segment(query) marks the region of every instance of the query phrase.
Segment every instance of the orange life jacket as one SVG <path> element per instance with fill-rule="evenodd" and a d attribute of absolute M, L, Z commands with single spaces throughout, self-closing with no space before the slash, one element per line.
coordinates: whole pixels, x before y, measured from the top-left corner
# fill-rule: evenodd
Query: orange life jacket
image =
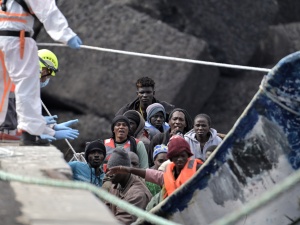
<path fill-rule="evenodd" d="M 175 164 L 173 162 L 168 165 L 167 164 L 166 170 L 164 174 L 164 184 L 166 192 L 165 191 L 164 198 L 165 198 L 170 195 L 179 187 L 188 180 L 189 180 L 192 175 L 194 175 L 197 170 L 197 165 L 199 164 L 203 164 L 203 162 L 199 159 L 188 159 L 188 160 L 184 167 L 181 171 L 179 175 L 176 180 L 175 180 L 173 172 L 175 168 Z"/>
<path fill-rule="evenodd" d="M 107 167 L 107 163 L 116 146 L 115 147 L 115 142 L 113 138 L 109 138 L 111 139 L 106 139 L 104 140 L 104 144 L 106 148 L 106 157 L 104 161 L 103 166 L 104 172 L 106 172 Z M 130 140 L 127 140 L 127 141 L 123 147 L 123 148 L 127 153 L 131 151 L 131 149 Z M 137 154 L 136 145 L 133 150 L 133 152 Z M 139 140 L 134 138 L 137 146 Z"/>

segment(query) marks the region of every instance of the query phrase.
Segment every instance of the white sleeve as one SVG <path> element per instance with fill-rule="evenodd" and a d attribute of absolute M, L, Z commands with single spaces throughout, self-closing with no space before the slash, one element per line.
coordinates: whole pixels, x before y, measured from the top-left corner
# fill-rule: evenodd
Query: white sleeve
<path fill-rule="evenodd" d="M 46 126 L 43 132 L 43 134 L 48 134 L 46 135 L 54 136 L 55 135 L 55 131 L 49 127 L 47 126 Z"/>
<path fill-rule="evenodd" d="M 25 0 L 28 6 L 37 17 L 43 24 L 45 29 L 52 39 L 66 44 L 72 37 L 76 36 L 76 35 L 69 26 L 67 21 L 65 17 L 61 12 L 56 5 L 55 0 Z"/>

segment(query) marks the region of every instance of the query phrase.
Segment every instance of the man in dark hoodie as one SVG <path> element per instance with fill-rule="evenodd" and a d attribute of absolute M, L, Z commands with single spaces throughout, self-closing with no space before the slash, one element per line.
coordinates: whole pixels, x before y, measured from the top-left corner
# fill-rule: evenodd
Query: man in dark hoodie
<path fill-rule="evenodd" d="M 150 142 L 150 141 L 146 135 L 146 131 L 144 129 L 145 125 L 145 121 L 139 112 L 138 112 L 134 110 L 127 110 L 123 115 L 128 118 L 128 119 L 130 123 L 130 128 L 129 135 L 143 142 L 145 146 L 146 149 L 148 149 Z"/>
<path fill-rule="evenodd" d="M 172 105 L 164 101 L 160 101 L 155 98 L 154 99 L 155 91 L 155 83 L 151 78 L 147 77 L 143 77 L 139 79 L 138 79 L 136 83 L 137 93 L 137 98 L 132 102 L 127 104 L 120 109 L 119 110 L 116 114 L 116 116 L 119 115 L 123 115 L 126 111 L 131 110 L 135 110 L 139 112 L 143 117 L 146 122 L 147 118 L 147 114 L 146 111 L 147 107 L 153 103 L 158 103 L 162 104 L 165 109 L 167 115 L 167 119 L 168 121 L 168 116 L 170 112 L 174 109 L 174 105 Z"/>
<path fill-rule="evenodd" d="M 174 108 L 170 113 L 169 118 L 169 122 L 170 129 L 163 133 L 156 134 L 152 139 L 149 146 L 148 152 L 149 166 L 151 167 L 153 164 L 153 156 L 154 146 L 162 144 L 167 145 L 170 139 L 173 135 L 178 134 L 182 136 L 190 130 L 192 129 L 193 125 L 192 119 L 186 110 L 179 108 Z"/>

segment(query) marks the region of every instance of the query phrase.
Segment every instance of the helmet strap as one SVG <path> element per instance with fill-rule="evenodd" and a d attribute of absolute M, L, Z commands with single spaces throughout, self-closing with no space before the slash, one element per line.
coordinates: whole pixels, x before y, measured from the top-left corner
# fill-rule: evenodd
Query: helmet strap
<path fill-rule="evenodd" d="M 56 74 L 59 70 L 54 67 L 50 65 L 44 60 L 40 57 L 39 56 L 39 61 L 44 64 L 46 68 L 55 72 Z"/>

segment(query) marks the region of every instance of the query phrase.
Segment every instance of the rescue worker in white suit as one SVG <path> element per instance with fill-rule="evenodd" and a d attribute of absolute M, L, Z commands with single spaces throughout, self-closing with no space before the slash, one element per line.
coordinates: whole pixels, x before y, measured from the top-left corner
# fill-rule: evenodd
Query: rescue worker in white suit
<path fill-rule="evenodd" d="M 6 115 L 8 98 L 8 94 L 12 81 L 16 86 L 15 90 L 16 100 L 16 109 L 18 117 L 18 129 L 23 131 L 19 145 L 44 145 L 39 136 L 43 133 L 54 137 L 55 131 L 46 126 L 46 122 L 41 113 L 40 90 L 39 78 L 37 75 L 39 72 L 38 55 L 38 51 L 36 43 L 31 37 L 33 34 L 33 29 L 34 17 L 26 11 L 24 6 L 22 6 L 15 0 L 2 0 L 0 11 L 0 99 L 0 124 L 4 121 Z M 68 22 L 64 16 L 56 6 L 55 0 L 23 0 L 32 13 L 42 22 L 47 33 L 55 40 L 66 44 L 73 49 L 78 49 L 82 43 L 80 39 L 68 26 Z"/>
<path fill-rule="evenodd" d="M 79 134 L 78 130 L 72 129 L 71 125 L 78 123 L 78 119 L 72 120 L 65 122 L 57 124 L 56 119 L 58 118 L 56 114 L 52 116 L 44 116 L 47 125 L 56 131 L 55 132 L 54 136 L 43 134 L 39 137 L 42 139 L 46 139 L 46 141 L 40 140 L 39 141 L 40 144 L 44 143 L 46 145 L 50 145 L 49 141 L 50 142 L 57 140 L 66 139 L 73 140 L 77 138 Z M 40 71 L 39 78 L 40 76 L 40 87 L 43 88 L 47 86 L 49 82 L 51 77 L 55 77 L 57 72 L 59 71 L 58 66 L 58 60 L 56 55 L 51 51 L 47 49 L 40 49 L 38 51 Z M 8 128 L 12 127 L 12 124 L 16 124 L 17 118 L 15 108 L 16 108 L 14 102 L 10 102 L 12 103 L 8 105 L 8 111 L 12 114 L 10 117 L 6 117 L 6 123 Z M 2 142 L 3 141 L 17 140 L 18 135 L 13 138 L 15 139 L 3 138 Z"/>
<path fill-rule="evenodd" d="M 47 140 L 51 142 L 56 140 L 67 139 L 73 140 L 78 137 L 79 133 L 78 130 L 72 129 L 70 126 L 78 122 L 78 119 L 72 120 L 58 124 L 56 123 L 57 115 L 53 115 L 55 116 L 44 116 L 44 118 L 46 122 L 46 124 L 55 130 L 54 136 L 51 136 L 46 134 L 42 134 L 39 138 Z M 40 73 L 39 78 L 40 76 L 40 87 L 43 88 L 47 86 L 50 80 L 50 78 L 55 76 L 58 71 L 58 60 L 55 54 L 51 51 L 47 49 L 41 49 L 39 50 L 38 51 L 39 61 Z M 40 140 L 39 142 L 41 143 L 45 143 L 46 146 L 46 144 L 44 140 Z"/>

